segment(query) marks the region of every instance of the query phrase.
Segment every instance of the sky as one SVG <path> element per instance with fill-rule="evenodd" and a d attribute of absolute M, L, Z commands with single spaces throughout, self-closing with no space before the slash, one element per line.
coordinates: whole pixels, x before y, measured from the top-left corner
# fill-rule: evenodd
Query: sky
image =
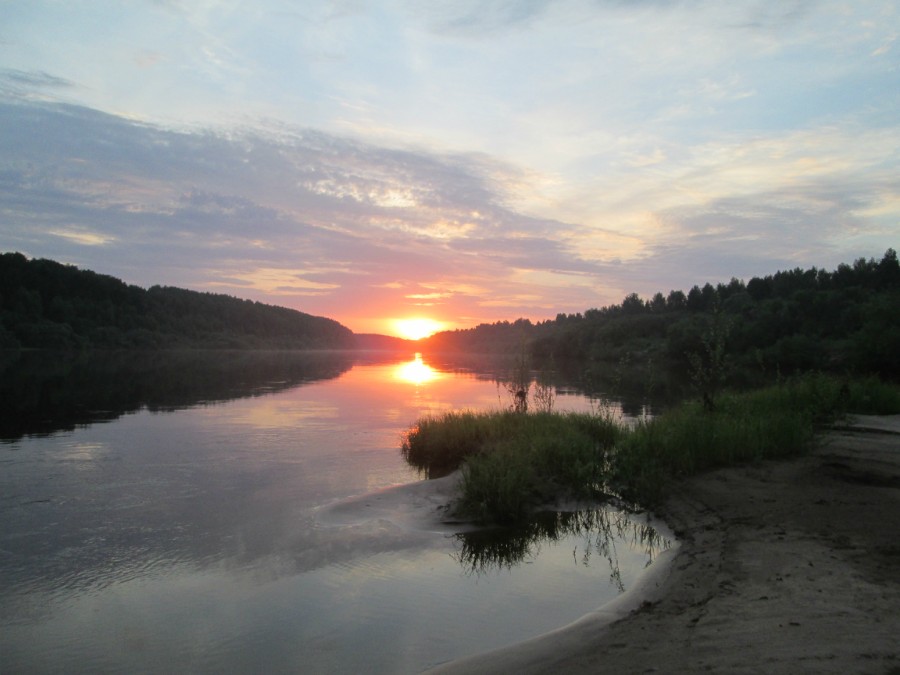
<path fill-rule="evenodd" d="M 419 318 L 426 329 L 452 329 L 523 317 L 536 321 L 618 303 L 633 291 L 648 299 L 654 293 L 814 266 L 827 269 L 900 246 L 900 5 L 894 0 L 336 0 L 331 2 L 258 0 L 0 0 L 0 249 L 72 264 L 146 287 L 157 284 L 232 295 L 330 317 L 361 333 L 410 334 L 398 321 Z"/>

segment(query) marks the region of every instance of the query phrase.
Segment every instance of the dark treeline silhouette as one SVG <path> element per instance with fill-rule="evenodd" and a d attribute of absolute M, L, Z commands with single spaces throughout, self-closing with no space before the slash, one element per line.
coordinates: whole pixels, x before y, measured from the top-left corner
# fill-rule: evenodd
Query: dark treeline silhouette
<path fill-rule="evenodd" d="M 479 325 L 471 329 L 439 333 L 421 343 L 429 351 L 466 351 L 515 352 L 524 342 L 534 358 L 552 358 L 557 362 L 576 360 L 588 367 L 595 363 L 652 363 L 664 367 L 690 369 L 691 357 L 711 350 L 713 339 L 723 341 L 731 366 L 745 373 L 789 373 L 813 370 L 877 374 L 890 379 L 900 379 L 900 265 L 895 251 L 889 248 L 881 260 L 859 258 L 852 264 L 841 264 L 833 271 L 797 268 L 744 282 L 737 279 L 715 285 L 694 286 L 687 293 L 674 289 L 666 295 L 660 292 L 648 300 L 631 293 L 619 304 L 574 314 L 558 314 L 555 320 L 533 323 L 526 319 Z"/>
<path fill-rule="evenodd" d="M 278 348 L 282 349 L 351 348 L 355 345 L 352 332 L 334 320 L 219 294 L 203 293 L 171 287 L 154 286 L 146 290 L 109 276 L 43 259 L 28 259 L 20 253 L 0 253 L 0 348 L 20 347 L 58 349 L 87 348 Z"/>

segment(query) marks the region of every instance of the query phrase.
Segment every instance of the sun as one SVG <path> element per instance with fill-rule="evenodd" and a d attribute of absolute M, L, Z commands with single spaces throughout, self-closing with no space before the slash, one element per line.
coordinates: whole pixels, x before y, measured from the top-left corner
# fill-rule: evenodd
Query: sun
<path fill-rule="evenodd" d="M 396 319 L 393 323 L 395 331 L 399 336 L 409 340 L 418 340 L 429 336 L 443 328 L 442 322 L 427 318 L 408 318 L 406 319 Z"/>

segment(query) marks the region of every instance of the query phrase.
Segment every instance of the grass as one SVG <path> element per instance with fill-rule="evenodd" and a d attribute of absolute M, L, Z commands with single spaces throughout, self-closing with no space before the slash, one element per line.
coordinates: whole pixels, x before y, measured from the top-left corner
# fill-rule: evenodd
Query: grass
<path fill-rule="evenodd" d="M 869 377 L 854 382 L 849 388 L 849 395 L 847 401 L 847 409 L 851 412 L 861 414 L 883 415 L 896 414 L 900 413 L 900 387 L 882 381 L 874 377 Z"/>
<path fill-rule="evenodd" d="M 504 411 L 500 412 L 450 412 L 437 417 L 425 417 L 404 436 L 401 449 L 406 460 L 429 477 L 444 475 L 462 466 L 462 497 L 459 505 L 460 511 L 475 519 L 511 522 L 521 518 L 532 505 L 563 493 L 579 496 L 596 496 L 602 484 L 607 453 L 624 431 L 610 416 L 581 413 L 556 413 L 544 412 L 528 414 Z"/>
<path fill-rule="evenodd" d="M 799 454 L 809 447 L 814 437 L 814 427 L 808 414 L 791 410 L 769 411 L 762 415 L 755 414 L 741 397 L 735 397 L 713 413 L 707 412 L 700 404 L 690 403 L 652 420 L 640 422 L 616 449 L 610 481 L 610 490 L 628 501 L 645 506 L 654 506 L 664 498 L 666 488 L 674 478 L 685 477 L 715 468 L 744 462 Z"/>
<path fill-rule="evenodd" d="M 432 478 L 462 467 L 461 495 L 456 511 L 475 520 L 508 524 L 519 522 L 539 505 L 560 497 L 600 497 L 612 495 L 640 507 L 658 506 L 675 480 L 722 466 L 797 455 L 810 449 L 818 431 L 848 412 L 887 414 L 900 412 L 900 388 L 873 378 L 849 381 L 816 373 L 748 393 L 720 395 L 712 413 L 697 402 L 689 402 L 628 429 L 606 415 L 576 413 L 455 412 L 424 418 L 406 434 L 402 444 L 404 458 Z"/>

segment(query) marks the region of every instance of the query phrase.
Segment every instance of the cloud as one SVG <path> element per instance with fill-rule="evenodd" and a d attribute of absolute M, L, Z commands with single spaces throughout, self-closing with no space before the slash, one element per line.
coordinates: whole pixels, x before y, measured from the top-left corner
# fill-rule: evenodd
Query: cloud
<path fill-rule="evenodd" d="M 39 70 L 0 69 L 0 95 L 21 98 L 40 100 L 50 93 L 55 94 L 67 90 L 76 89 L 77 85 L 70 80 Z"/>
<path fill-rule="evenodd" d="M 239 274 L 223 280 L 210 282 L 208 285 L 212 287 L 230 287 L 237 286 L 258 291 L 267 294 L 274 294 L 282 296 L 314 296 L 326 294 L 330 290 L 338 288 L 336 284 L 319 282 L 309 279 L 310 273 L 315 274 L 314 270 L 300 269 L 293 270 L 284 268 L 255 268 L 252 273 L 243 275 Z"/>
<path fill-rule="evenodd" d="M 63 238 L 81 245 L 90 246 L 101 246 L 111 242 L 114 238 L 106 235 L 79 229 L 77 230 L 48 230 L 47 234 Z"/>
<path fill-rule="evenodd" d="M 26 87 L 30 89 L 41 88 L 67 88 L 75 86 L 71 81 L 52 75 L 42 71 L 25 71 L 13 69 L 0 70 L 0 80 L 15 86 Z"/>
<path fill-rule="evenodd" d="M 587 184 L 592 196 L 564 219 L 529 215 L 516 205 L 543 178 L 483 155 L 387 148 L 308 129 L 232 130 L 229 134 L 168 129 L 73 106 L 19 102 L 0 105 L 0 147 L 5 161 L 0 176 L 0 227 L 9 248 L 71 262 L 145 285 L 161 283 L 235 294 L 337 317 L 425 303 L 479 321 L 501 311 L 511 316 L 574 311 L 616 302 L 633 290 L 648 295 L 658 290 L 768 272 L 813 260 L 841 262 L 844 239 L 892 227 L 900 190 L 894 169 L 900 145 L 895 129 L 816 129 L 782 135 L 681 147 L 638 137 L 636 147 L 659 148 L 648 155 L 609 183 Z"/>
<path fill-rule="evenodd" d="M 302 295 L 324 299 L 316 310 L 325 313 L 346 294 L 367 286 L 391 291 L 398 275 L 440 283 L 459 278 L 463 269 L 480 281 L 469 288 L 490 288 L 507 273 L 506 267 L 585 267 L 579 260 L 568 258 L 552 237 L 563 224 L 525 216 L 505 207 L 504 180 L 516 183 L 521 177 L 483 156 L 437 155 L 419 151 L 388 149 L 308 130 L 295 130 L 271 137 L 254 130 L 225 136 L 164 129 L 72 106 L 15 103 L 0 106 L 0 143 L 7 161 L 0 185 L 2 226 L 10 246 L 76 263 L 146 285 L 158 282 L 281 297 Z M 398 301 L 448 297 L 442 290 L 394 295 Z"/>
<path fill-rule="evenodd" d="M 549 0 L 447 0 L 431 1 L 412 3 L 414 10 L 427 12 L 431 30 L 440 34 L 453 33 L 457 34 L 480 35 L 526 24 L 536 19 L 554 4 Z"/>

